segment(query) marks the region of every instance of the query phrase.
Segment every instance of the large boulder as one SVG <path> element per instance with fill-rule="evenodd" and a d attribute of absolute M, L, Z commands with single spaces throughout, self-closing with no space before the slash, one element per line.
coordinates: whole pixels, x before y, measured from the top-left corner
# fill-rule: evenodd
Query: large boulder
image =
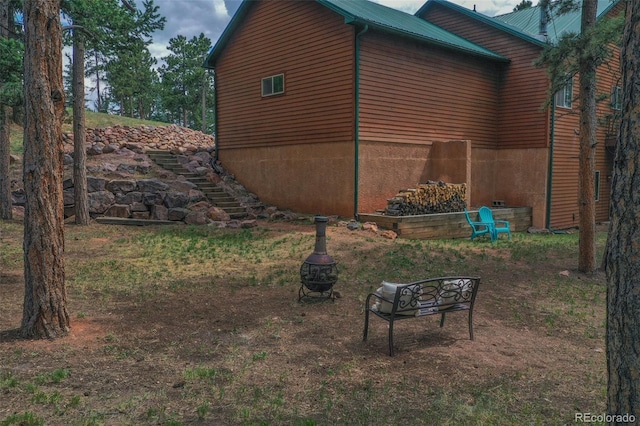
<path fill-rule="evenodd" d="M 207 213 L 209 218 L 214 221 L 221 221 L 226 222 L 231 220 L 231 218 L 229 214 L 219 207 L 213 206 L 209 208 Z"/>
<path fill-rule="evenodd" d="M 106 187 L 106 179 L 94 177 L 87 177 L 87 190 L 89 193 L 93 192 L 104 191 Z"/>
<path fill-rule="evenodd" d="M 137 181 L 137 190 L 144 193 L 149 192 L 167 191 L 169 189 L 169 185 L 159 180 L 155 179 L 143 179 Z"/>
<path fill-rule="evenodd" d="M 184 219 L 185 223 L 189 224 L 198 225 L 203 225 L 207 223 L 207 217 L 206 212 L 200 211 L 190 211 L 186 216 Z"/>
<path fill-rule="evenodd" d="M 111 192 L 116 193 L 125 193 L 134 191 L 136 189 L 137 185 L 135 180 L 127 180 L 123 179 L 121 180 L 113 180 L 109 181 L 106 185 L 106 189 Z"/>
<path fill-rule="evenodd" d="M 166 194 L 164 201 L 164 205 L 170 209 L 175 208 L 183 208 L 187 206 L 189 202 L 189 195 L 182 192 L 170 192 Z"/>
<path fill-rule="evenodd" d="M 104 215 L 110 217 L 129 218 L 131 214 L 130 208 L 128 204 L 114 204 L 105 211 Z"/>
<path fill-rule="evenodd" d="M 121 204 L 129 204 L 138 203 L 142 202 L 143 198 L 143 193 L 136 191 L 131 191 L 133 192 L 128 192 L 124 194 L 120 193 L 115 194 L 116 198 L 116 203 Z"/>
<path fill-rule="evenodd" d="M 92 192 L 88 194 L 89 212 L 93 214 L 103 214 L 109 207 L 115 203 L 115 197 L 113 193 L 109 191 L 98 191 L 96 192 Z"/>
<path fill-rule="evenodd" d="M 179 207 L 174 207 L 176 208 L 169 208 L 168 211 L 168 220 L 175 221 L 182 221 L 188 215 L 190 211 L 188 209 Z"/>
<path fill-rule="evenodd" d="M 150 215 L 151 219 L 160 220 L 168 220 L 168 210 L 165 206 L 155 204 L 157 205 L 152 205 L 150 211 Z"/>

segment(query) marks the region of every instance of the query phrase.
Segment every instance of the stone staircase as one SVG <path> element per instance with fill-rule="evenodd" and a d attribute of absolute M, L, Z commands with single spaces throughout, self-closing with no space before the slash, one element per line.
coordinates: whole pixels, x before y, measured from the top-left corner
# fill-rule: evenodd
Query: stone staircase
<path fill-rule="evenodd" d="M 147 150 L 146 153 L 153 162 L 159 166 L 177 175 L 181 175 L 188 181 L 196 185 L 198 189 L 203 192 L 211 204 L 222 209 L 234 219 L 245 218 L 247 214 L 246 210 L 236 198 L 226 192 L 216 184 L 210 181 L 205 177 L 190 172 L 182 166 L 177 159 L 171 152 L 163 150 Z"/>

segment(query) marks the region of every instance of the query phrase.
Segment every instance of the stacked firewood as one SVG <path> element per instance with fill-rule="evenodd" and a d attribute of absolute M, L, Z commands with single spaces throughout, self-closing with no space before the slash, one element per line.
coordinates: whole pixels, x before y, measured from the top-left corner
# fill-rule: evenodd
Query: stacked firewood
<path fill-rule="evenodd" d="M 435 182 L 431 180 L 424 184 L 419 184 L 414 188 L 402 190 L 395 196 L 389 199 L 385 214 L 395 216 L 415 215 L 441 213 L 457 212 L 462 211 L 466 208 L 466 184 L 449 184 L 441 181 Z"/>

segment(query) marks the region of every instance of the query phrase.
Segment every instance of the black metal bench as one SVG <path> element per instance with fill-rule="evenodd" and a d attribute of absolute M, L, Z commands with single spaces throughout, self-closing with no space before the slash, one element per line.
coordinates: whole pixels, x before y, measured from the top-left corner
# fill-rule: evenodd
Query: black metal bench
<path fill-rule="evenodd" d="M 457 277 L 443 277 L 427 279 L 405 284 L 392 284 L 383 282 L 383 286 L 378 291 L 367 296 L 365 304 L 365 319 L 363 341 L 367 341 L 370 312 L 389 323 L 389 355 L 394 356 L 393 341 L 394 321 L 413 318 L 441 314 L 440 327 L 444 325 L 445 315 L 450 312 L 463 311 L 468 311 L 468 322 L 470 339 L 474 341 L 472 320 L 474 304 L 480 281 L 479 277 Z"/>

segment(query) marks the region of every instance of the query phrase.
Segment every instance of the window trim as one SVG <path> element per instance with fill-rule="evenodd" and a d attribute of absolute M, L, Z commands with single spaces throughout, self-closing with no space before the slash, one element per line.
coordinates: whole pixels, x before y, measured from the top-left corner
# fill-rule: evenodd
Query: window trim
<path fill-rule="evenodd" d="M 567 83 L 560 89 L 556 93 L 554 96 L 554 100 L 556 107 L 568 109 L 572 109 L 573 91 L 573 77 L 567 78 Z M 559 102 L 560 99 L 563 102 Z"/>
<path fill-rule="evenodd" d="M 261 97 L 268 97 L 285 94 L 285 77 L 283 72 L 278 74 L 272 75 L 261 79 Z M 277 78 L 281 78 L 282 82 L 282 88 L 278 92 L 274 91 L 274 87 L 276 87 L 275 83 Z M 270 81 L 270 87 L 271 91 L 268 93 L 266 93 L 265 88 L 265 82 Z"/>
<path fill-rule="evenodd" d="M 598 170 L 595 171 L 594 182 L 594 197 L 595 201 L 599 201 L 600 197 L 600 188 L 601 172 Z"/>

